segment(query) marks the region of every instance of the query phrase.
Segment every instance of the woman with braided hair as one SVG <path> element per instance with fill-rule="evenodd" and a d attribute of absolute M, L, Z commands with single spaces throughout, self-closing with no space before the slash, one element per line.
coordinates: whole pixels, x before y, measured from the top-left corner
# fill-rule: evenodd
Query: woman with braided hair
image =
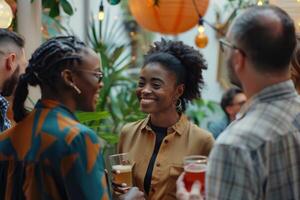
<path fill-rule="evenodd" d="M 110 195 L 107 189 L 104 171 L 104 165 L 99 141 L 95 133 L 87 127 L 79 123 L 74 114 L 74 110 L 91 111 L 95 110 L 99 92 L 103 85 L 101 67 L 101 63 L 97 54 L 76 38 L 71 36 L 51 38 L 43 44 L 33 53 L 25 73 L 21 76 L 16 89 L 16 96 L 13 104 L 14 118 L 18 124 L 0 135 L 0 199 L 25 199 L 36 200 L 45 199 L 66 200 L 71 199 L 90 200 L 109 199 Z M 23 105 L 28 94 L 28 85 L 41 87 L 41 97 L 32 112 L 28 112 Z"/>
<path fill-rule="evenodd" d="M 201 54 L 193 48 L 184 44 L 179 41 L 162 41 L 154 43 L 145 57 L 144 65 L 141 70 L 137 89 L 136 93 L 140 103 L 140 109 L 144 112 L 149 114 L 147 118 L 142 120 L 125 125 L 122 131 L 118 148 L 120 152 L 128 152 L 134 163 L 133 173 L 135 185 L 147 194 L 147 199 L 176 199 L 176 180 L 183 170 L 183 157 L 190 155 L 201 155 L 208 156 L 213 144 L 214 140 L 211 134 L 201 129 L 194 124 L 190 122 L 184 114 L 187 102 L 200 97 L 203 81 L 202 71 L 207 68 L 206 63 Z M 121 187 L 114 187 L 115 193 L 123 191 Z"/>

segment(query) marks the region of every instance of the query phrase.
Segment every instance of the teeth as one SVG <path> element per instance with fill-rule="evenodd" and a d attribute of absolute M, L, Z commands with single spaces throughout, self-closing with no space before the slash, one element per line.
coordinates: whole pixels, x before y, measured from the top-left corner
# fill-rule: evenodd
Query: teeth
<path fill-rule="evenodd" d="M 152 99 L 142 99 L 141 102 L 144 103 L 150 103 L 155 101 Z"/>

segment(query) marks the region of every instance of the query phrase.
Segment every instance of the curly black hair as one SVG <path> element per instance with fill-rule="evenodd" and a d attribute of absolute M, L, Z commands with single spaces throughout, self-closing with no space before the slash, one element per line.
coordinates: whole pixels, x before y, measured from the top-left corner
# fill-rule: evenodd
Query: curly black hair
<path fill-rule="evenodd" d="M 160 63 L 168 70 L 175 73 L 177 80 L 177 84 L 185 84 L 185 89 L 183 94 L 180 98 L 182 103 L 182 111 L 185 111 L 186 103 L 194 99 L 201 97 L 201 91 L 204 85 L 202 71 L 207 69 L 207 65 L 206 61 L 201 53 L 197 50 L 192 47 L 185 44 L 181 41 L 173 41 L 169 40 L 161 39 L 161 41 L 154 42 L 145 56 L 143 67 L 150 63 Z"/>
<path fill-rule="evenodd" d="M 56 84 L 60 74 L 62 70 L 68 68 L 76 66 L 82 62 L 82 58 L 79 54 L 87 47 L 84 43 L 75 37 L 73 36 L 58 36 L 50 39 L 41 45 L 33 54 L 30 60 L 27 68 L 25 73 L 21 75 L 15 92 L 16 93 L 13 104 L 14 120 L 17 122 L 21 121 L 28 113 L 24 107 L 24 103 L 28 95 L 28 85 L 35 86 L 39 85 L 43 90 L 43 86 L 47 85 L 50 89 L 56 90 Z"/>

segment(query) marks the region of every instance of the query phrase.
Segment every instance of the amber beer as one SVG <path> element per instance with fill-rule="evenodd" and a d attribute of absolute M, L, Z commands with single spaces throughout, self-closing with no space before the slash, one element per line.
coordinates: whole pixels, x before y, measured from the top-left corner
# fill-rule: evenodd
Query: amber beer
<path fill-rule="evenodd" d="M 189 157 L 185 157 L 184 164 L 184 169 L 185 173 L 184 180 L 185 186 L 188 191 L 191 191 L 191 188 L 194 182 L 197 180 L 200 182 L 201 186 L 201 193 L 204 193 L 205 189 L 205 176 L 207 164 L 207 157 L 203 156 L 187 156 Z"/>
<path fill-rule="evenodd" d="M 119 172 L 117 173 L 113 173 L 113 178 L 114 182 L 118 183 L 119 184 L 126 183 L 128 188 L 133 186 L 132 181 L 132 166 L 130 165 L 113 165 L 112 168 L 115 172 Z"/>
<path fill-rule="evenodd" d="M 123 153 L 119 154 L 110 155 L 109 158 L 109 159 L 112 171 L 112 177 L 114 182 L 118 184 L 126 183 L 128 188 L 133 186 L 132 181 L 132 168 L 133 166 L 131 161 L 129 158 L 128 153 Z"/>

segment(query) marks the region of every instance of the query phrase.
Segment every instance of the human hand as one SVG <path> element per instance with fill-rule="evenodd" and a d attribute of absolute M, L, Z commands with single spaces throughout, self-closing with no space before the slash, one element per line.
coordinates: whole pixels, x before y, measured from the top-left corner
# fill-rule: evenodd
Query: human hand
<path fill-rule="evenodd" d="M 131 187 L 127 193 L 120 196 L 119 198 L 122 200 L 145 200 L 144 193 L 140 191 L 137 187 L 132 187 L 132 189 Z"/>
<path fill-rule="evenodd" d="M 190 192 L 187 191 L 183 180 L 185 173 L 183 172 L 179 177 L 176 182 L 177 189 L 176 194 L 177 199 L 180 200 L 203 200 L 203 198 L 201 194 L 200 193 L 201 185 L 199 181 L 194 182 L 193 184 Z"/>
<path fill-rule="evenodd" d="M 132 187 L 128 187 L 126 183 L 118 183 L 113 180 L 110 182 L 112 182 L 112 186 L 113 194 L 114 199 L 120 199 L 120 196 L 127 193 L 131 188 Z M 114 174 L 119 174 L 120 172 L 121 171 L 115 170 L 110 171 Z"/>

